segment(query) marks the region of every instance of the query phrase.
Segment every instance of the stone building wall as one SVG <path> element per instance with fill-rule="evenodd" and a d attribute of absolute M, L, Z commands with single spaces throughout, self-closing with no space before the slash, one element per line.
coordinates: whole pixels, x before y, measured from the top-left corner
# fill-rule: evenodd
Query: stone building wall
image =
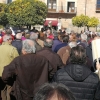
<path fill-rule="evenodd" d="M 0 3 L 6 3 L 8 1 L 6 0 L 0 0 Z M 14 1 L 16 0 L 11 0 Z"/>
<path fill-rule="evenodd" d="M 96 4 L 97 0 L 57 0 L 56 5 L 58 6 L 57 11 L 59 12 L 60 7 L 61 9 L 61 5 L 63 5 L 63 10 L 67 11 L 67 2 L 75 2 L 75 6 L 77 9 L 77 15 L 83 14 L 88 16 L 91 17 L 96 17 L 100 19 L 100 13 L 96 13 Z M 61 19 L 62 27 L 71 29 L 72 30 L 79 31 L 85 29 L 83 28 L 78 28 L 73 26 L 72 23 L 72 19 L 62 18 Z M 0 3 L 4 3 L 7 1 L 5 0 L 0 0 Z M 47 0 L 39 0 L 45 2 L 47 5 Z M 96 28 L 92 29 L 90 30 L 95 30 Z M 15 0 L 11 0 L 13 1 Z M 55 17 L 54 19 L 56 19 Z"/>

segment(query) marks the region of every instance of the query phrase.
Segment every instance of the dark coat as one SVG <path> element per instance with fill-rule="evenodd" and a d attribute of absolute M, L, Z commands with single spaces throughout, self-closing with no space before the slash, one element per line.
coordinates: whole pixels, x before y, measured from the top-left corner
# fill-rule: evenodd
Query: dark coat
<path fill-rule="evenodd" d="M 59 49 L 68 45 L 67 43 L 64 43 L 57 45 L 54 50 L 55 53 L 57 53 Z"/>
<path fill-rule="evenodd" d="M 59 69 L 63 67 L 63 63 L 59 55 L 52 51 L 51 48 L 44 47 L 43 49 L 36 53 L 43 56 L 49 60 L 51 66 L 49 66 L 49 78 L 51 79 L 57 70 L 58 69 Z"/>
<path fill-rule="evenodd" d="M 95 96 L 95 100 L 100 100 L 100 80 L 98 84 L 98 85 Z"/>
<path fill-rule="evenodd" d="M 58 71 L 57 72 L 54 77 L 53 81 L 56 82 L 65 84 L 73 93 L 76 98 L 76 100 L 94 100 L 95 94 L 99 80 L 98 76 L 94 73 L 92 72 L 91 71 L 88 67 L 80 65 L 72 64 L 71 64 L 67 65 L 67 66 L 63 68 Z"/>
<path fill-rule="evenodd" d="M 36 92 L 39 87 L 40 86 L 46 82 L 48 82 L 48 68 L 49 64 L 48 60 L 44 57 L 39 55 L 33 54 L 25 54 L 27 55 L 22 55 L 14 59 L 9 65 L 5 67 L 2 75 L 2 79 L 6 82 L 8 82 L 9 78 L 13 77 L 14 74 L 16 77 L 16 81 L 15 79 L 14 84 L 12 90 L 11 95 L 17 99 L 15 100 L 32 100 L 33 97 L 35 92 Z M 12 100 L 14 100 L 13 98 Z"/>
<path fill-rule="evenodd" d="M 92 53 L 92 45 L 90 43 L 89 46 L 86 47 L 86 54 L 90 61 L 92 65 L 92 70 L 94 73 L 96 69 L 96 65 L 95 67 L 94 65 Z"/>
<path fill-rule="evenodd" d="M 54 50 L 57 45 L 61 44 L 63 43 L 59 40 L 57 39 L 59 38 L 53 40 L 52 51 L 54 51 Z"/>
<path fill-rule="evenodd" d="M 22 47 L 22 40 L 20 39 L 16 39 L 12 41 L 12 45 L 17 48 L 17 50 L 20 56 L 21 53 Z"/>
<path fill-rule="evenodd" d="M 35 42 L 36 52 L 42 49 L 42 48 L 38 43 L 37 41 L 33 41 Z"/>

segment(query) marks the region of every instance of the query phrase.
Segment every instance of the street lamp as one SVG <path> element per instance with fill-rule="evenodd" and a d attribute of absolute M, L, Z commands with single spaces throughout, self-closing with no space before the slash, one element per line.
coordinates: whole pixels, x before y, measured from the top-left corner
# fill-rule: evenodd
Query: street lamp
<path fill-rule="evenodd" d="M 85 0 L 85 17 L 86 15 L 86 10 L 87 4 L 87 0 Z M 84 25 L 84 32 L 86 30 Z"/>
<path fill-rule="evenodd" d="M 85 16 L 86 14 L 86 10 L 87 4 L 87 0 L 85 0 Z"/>

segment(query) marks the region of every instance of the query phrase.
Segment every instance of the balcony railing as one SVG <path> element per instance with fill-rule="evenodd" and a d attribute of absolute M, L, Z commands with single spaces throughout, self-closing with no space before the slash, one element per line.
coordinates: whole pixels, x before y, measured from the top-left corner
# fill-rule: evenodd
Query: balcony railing
<path fill-rule="evenodd" d="M 48 7 L 48 12 L 61 13 L 76 13 L 77 10 L 76 7 L 71 7 L 67 8 L 67 6 L 53 6 L 55 7 L 50 7 L 52 8 Z"/>

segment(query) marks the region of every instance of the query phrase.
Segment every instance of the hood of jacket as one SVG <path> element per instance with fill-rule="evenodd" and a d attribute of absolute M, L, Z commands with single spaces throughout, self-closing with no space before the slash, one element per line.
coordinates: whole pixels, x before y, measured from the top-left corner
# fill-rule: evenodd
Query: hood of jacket
<path fill-rule="evenodd" d="M 76 81 L 80 82 L 85 80 L 91 73 L 91 70 L 87 67 L 84 65 L 70 64 L 66 66 L 65 69 L 71 78 L 75 80 Z"/>

